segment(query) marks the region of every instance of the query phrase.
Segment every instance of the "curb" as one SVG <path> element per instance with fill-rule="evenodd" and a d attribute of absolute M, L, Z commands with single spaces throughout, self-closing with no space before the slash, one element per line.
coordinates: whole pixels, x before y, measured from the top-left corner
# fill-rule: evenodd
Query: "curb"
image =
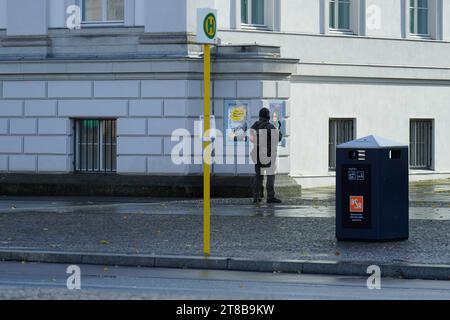
<path fill-rule="evenodd" d="M 240 258 L 227 258 L 213 257 L 207 258 L 195 256 L 134 255 L 114 254 L 40 251 L 22 251 L 18 250 L 10 251 L 0 250 L 0 261 L 30 262 L 45 263 L 76 264 L 104 265 L 164 268 L 197 269 L 225 270 L 234 271 L 272 272 L 307 274 L 318 274 L 368 277 L 367 268 L 371 265 L 379 265 L 383 277 L 430 280 L 450 280 L 450 265 L 406 264 L 391 264 L 371 262 L 346 262 L 324 261 L 288 260 L 256 260 Z"/>

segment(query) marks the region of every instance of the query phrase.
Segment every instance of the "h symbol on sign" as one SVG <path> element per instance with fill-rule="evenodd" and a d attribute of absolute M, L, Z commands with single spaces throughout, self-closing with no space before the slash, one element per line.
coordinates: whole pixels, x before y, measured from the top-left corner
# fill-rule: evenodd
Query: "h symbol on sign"
<path fill-rule="evenodd" d="M 207 20 L 207 30 L 208 34 L 212 34 L 214 32 L 215 28 L 215 22 L 213 18 L 214 17 L 209 17 Z"/>

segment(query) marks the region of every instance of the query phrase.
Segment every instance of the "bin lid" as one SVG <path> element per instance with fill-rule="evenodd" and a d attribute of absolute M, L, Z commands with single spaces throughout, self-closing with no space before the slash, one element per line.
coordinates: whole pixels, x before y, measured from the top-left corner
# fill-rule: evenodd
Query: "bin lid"
<path fill-rule="evenodd" d="M 368 136 L 348 142 L 338 145 L 337 148 L 346 149 L 373 149 L 381 148 L 404 147 L 409 147 L 406 145 L 398 142 L 373 135 Z"/>

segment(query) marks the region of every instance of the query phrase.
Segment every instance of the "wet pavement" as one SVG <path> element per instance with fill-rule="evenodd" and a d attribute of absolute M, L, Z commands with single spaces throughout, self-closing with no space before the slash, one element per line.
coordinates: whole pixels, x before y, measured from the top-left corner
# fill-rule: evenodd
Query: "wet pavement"
<path fill-rule="evenodd" d="M 335 237 L 334 218 L 317 218 L 261 216 L 225 216 L 213 215 L 211 220 L 212 232 L 212 255 L 218 257 L 252 258 L 265 260 L 270 259 L 398 262 L 436 264 L 450 264 L 450 220 L 411 220 L 410 225 L 411 234 L 409 241 L 380 243 L 336 242 Z M 0 214 L 0 249 L 15 250 L 33 250 L 48 251 L 167 255 L 184 255 L 195 256 L 202 255 L 203 245 L 202 239 L 203 220 L 201 215 L 144 214 L 139 212 L 119 213 L 106 210 L 95 212 L 86 210 L 65 213 L 51 212 L 21 212 Z"/>
<path fill-rule="evenodd" d="M 89 213 L 113 213 L 120 214 L 135 213 L 151 215 L 203 215 L 203 204 L 201 200 L 174 199 L 138 198 L 92 198 L 88 197 L 60 198 L 34 197 L 13 198 L 3 197 L 0 201 L 0 213 L 40 213 L 44 212 L 63 213 L 74 213 L 78 212 Z M 309 203 L 305 201 L 307 195 L 303 199 L 290 199 L 277 206 L 267 204 L 253 205 L 251 199 L 212 199 L 212 214 L 219 216 L 267 216 L 291 218 L 335 218 L 335 207 L 333 202 L 319 201 L 313 200 Z M 450 220 L 450 202 L 442 202 L 442 197 L 440 202 L 432 203 L 425 201 L 417 204 L 413 202 L 410 208 L 410 219 Z"/>
<path fill-rule="evenodd" d="M 301 199 L 291 199 L 280 205 L 252 205 L 250 199 L 213 199 L 212 204 L 212 256 L 234 258 L 352 261 L 402 262 L 450 265 L 450 192 L 450 180 L 432 184 L 412 185 L 411 189 L 410 228 L 410 237 L 409 241 L 382 243 L 337 242 L 335 238 L 333 189 L 325 188 L 305 191 Z M 202 255 L 202 200 L 141 198 L 71 197 L 54 198 L 46 197 L 1 197 L 0 202 L 0 249 L 44 250 L 71 252 L 83 252 L 168 255 Z"/>
<path fill-rule="evenodd" d="M 444 180 L 424 181 L 410 183 L 410 202 L 414 203 L 417 206 L 421 206 L 423 202 L 426 204 L 433 203 L 437 205 L 444 203 L 450 203 L 450 179 L 442 179 Z M 323 187 L 321 188 L 302 189 L 302 199 L 306 200 L 329 201 L 335 201 L 335 187 Z"/>

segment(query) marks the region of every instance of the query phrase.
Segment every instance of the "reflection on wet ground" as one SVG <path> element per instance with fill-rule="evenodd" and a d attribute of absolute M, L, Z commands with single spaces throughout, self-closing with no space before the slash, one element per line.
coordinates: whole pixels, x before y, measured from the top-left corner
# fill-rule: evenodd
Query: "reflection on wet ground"
<path fill-rule="evenodd" d="M 450 202 L 450 178 L 445 180 L 426 181 L 418 182 L 414 182 L 410 184 L 410 201 L 417 202 Z M 333 200 L 334 202 L 335 196 L 335 187 L 324 187 L 322 188 L 318 188 L 306 189 L 302 190 L 302 199 Z"/>
<path fill-rule="evenodd" d="M 203 209 L 201 200 L 183 199 L 139 198 L 105 197 L 0 197 L 0 213 L 27 212 L 50 212 L 65 213 L 70 212 L 91 213 L 133 213 L 148 214 L 201 215 Z M 291 199 L 284 204 L 278 205 L 263 204 L 259 205 L 253 205 L 250 199 L 216 199 L 212 201 L 212 214 L 222 216 L 256 216 L 330 218 L 335 217 L 334 196 L 334 188 L 305 189 L 300 199 Z M 412 183 L 410 189 L 410 198 L 411 202 L 410 215 L 411 219 L 438 220 L 450 220 L 450 179 L 441 181 Z"/>
<path fill-rule="evenodd" d="M 119 213 L 123 214 L 136 213 L 140 214 L 181 215 L 203 215 L 203 208 L 201 202 L 197 201 L 184 201 L 164 202 L 152 203 L 94 203 L 87 205 L 73 205 L 70 203 L 62 203 L 46 206 L 41 203 L 26 203 L 20 202 L 12 207 L 8 207 L 2 202 L 0 213 L 23 212 L 46 212 L 69 213 L 75 212 L 86 213 Z M 216 204 L 212 204 L 212 214 L 222 216 L 263 216 L 286 217 L 298 218 L 302 217 L 317 218 L 331 218 L 335 216 L 335 206 L 329 206 L 289 205 L 273 205 L 263 204 L 259 205 L 247 204 Z M 450 207 L 410 207 L 410 219 L 441 220 L 450 220 Z"/>

